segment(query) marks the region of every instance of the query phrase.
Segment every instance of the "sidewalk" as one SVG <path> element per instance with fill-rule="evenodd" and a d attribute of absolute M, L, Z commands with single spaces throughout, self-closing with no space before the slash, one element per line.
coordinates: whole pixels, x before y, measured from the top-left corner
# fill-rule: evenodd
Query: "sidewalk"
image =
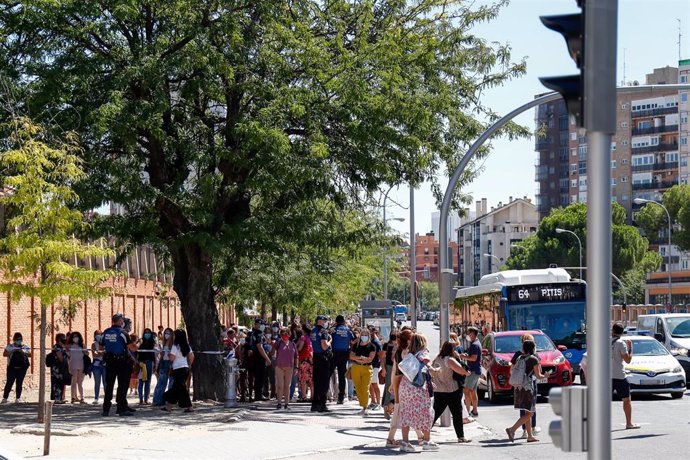
<path fill-rule="evenodd" d="M 329 405 L 333 412 L 326 415 L 309 412 L 309 404 L 294 404 L 290 411 L 275 411 L 275 401 L 240 405 L 236 408 L 226 410 L 222 405 L 198 403 L 193 414 L 184 414 L 179 410 L 169 414 L 150 406 L 141 407 L 130 401 L 138 410 L 134 417 L 100 417 L 100 406 L 84 405 L 55 406 L 53 418 L 53 430 L 64 429 L 80 436 L 51 436 L 51 459 L 167 459 L 175 458 L 196 459 L 264 459 L 299 458 L 314 454 L 345 450 L 368 454 L 389 455 L 395 452 L 384 447 L 389 425 L 380 410 L 365 418 L 357 415 L 359 408 L 353 401 L 344 405 Z M 35 425 L 36 404 L 0 405 L 0 447 L 11 450 L 21 456 L 41 457 L 43 444 L 42 427 Z M 432 434 L 434 441 L 442 443 L 456 443 L 456 438 L 452 428 L 441 428 L 437 425 Z M 489 431 L 476 423 L 465 425 L 466 436 L 473 439 L 488 435 Z M 34 429 L 42 435 L 16 433 L 18 428 Z"/>

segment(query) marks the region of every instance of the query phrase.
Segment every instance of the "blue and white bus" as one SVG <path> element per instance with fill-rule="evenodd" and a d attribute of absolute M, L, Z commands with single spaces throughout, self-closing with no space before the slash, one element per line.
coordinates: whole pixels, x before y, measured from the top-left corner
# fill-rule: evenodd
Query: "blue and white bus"
<path fill-rule="evenodd" d="M 586 349 L 586 284 L 583 280 L 572 279 L 566 270 L 559 268 L 548 269 L 510 270 L 489 274 L 482 277 L 477 286 L 459 289 L 457 293 L 456 300 L 464 312 L 463 317 L 470 323 L 475 323 L 470 313 L 488 309 L 495 313 L 493 328 L 497 330 L 541 330 L 551 338 L 571 364 L 575 373 L 579 372 L 579 364 Z"/>

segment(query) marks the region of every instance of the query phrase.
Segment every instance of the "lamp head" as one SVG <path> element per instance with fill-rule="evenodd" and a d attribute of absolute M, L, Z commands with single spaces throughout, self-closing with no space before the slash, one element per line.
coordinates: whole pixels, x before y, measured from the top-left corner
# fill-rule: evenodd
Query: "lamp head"
<path fill-rule="evenodd" d="M 555 231 L 560 234 L 560 233 L 564 233 L 567 231 L 561 228 L 556 228 Z"/>

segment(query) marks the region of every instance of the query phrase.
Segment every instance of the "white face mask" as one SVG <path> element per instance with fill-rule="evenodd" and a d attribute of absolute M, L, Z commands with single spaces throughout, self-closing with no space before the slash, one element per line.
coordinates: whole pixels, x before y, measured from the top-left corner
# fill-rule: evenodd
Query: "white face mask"
<path fill-rule="evenodd" d="M 364 343 L 368 343 L 369 339 L 369 337 L 367 336 L 361 336 L 360 339 L 361 342 Z"/>
<path fill-rule="evenodd" d="M 274 332 L 278 332 L 279 330 L 279 328 L 277 327 L 272 327 L 272 331 Z"/>

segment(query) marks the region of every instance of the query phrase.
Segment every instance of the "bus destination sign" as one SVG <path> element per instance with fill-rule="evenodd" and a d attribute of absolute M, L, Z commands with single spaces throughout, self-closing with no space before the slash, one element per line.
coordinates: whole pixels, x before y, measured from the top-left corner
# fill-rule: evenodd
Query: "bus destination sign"
<path fill-rule="evenodd" d="M 555 301 L 564 301 L 583 300 L 586 296 L 585 285 L 581 283 L 556 283 L 552 284 L 543 284 L 531 285 L 507 286 L 507 296 L 509 304 Z"/>

